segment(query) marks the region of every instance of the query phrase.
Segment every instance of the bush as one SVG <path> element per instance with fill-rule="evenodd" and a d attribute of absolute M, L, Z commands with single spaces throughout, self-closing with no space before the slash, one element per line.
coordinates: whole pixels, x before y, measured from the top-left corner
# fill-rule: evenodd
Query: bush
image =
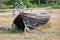
<path fill-rule="evenodd" d="M 13 5 L 8 5 L 2 4 L 1 7 L 3 9 L 8 9 L 13 8 Z"/>
<path fill-rule="evenodd" d="M 31 3 L 27 2 L 26 4 L 27 8 L 32 8 L 33 6 Z"/>
<path fill-rule="evenodd" d="M 42 4 L 38 5 L 38 7 L 47 7 L 49 6 L 45 4 Z"/>
<path fill-rule="evenodd" d="M 52 6 L 52 8 L 57 9 L 55 8 L 60 8 L 60 5 L 54 5 L 56 6 Z"/>
<path fill-rule="evenodd" d="M 53 6 L 57 4 L 51 3 L 48 4 L 51 6 Z"/>

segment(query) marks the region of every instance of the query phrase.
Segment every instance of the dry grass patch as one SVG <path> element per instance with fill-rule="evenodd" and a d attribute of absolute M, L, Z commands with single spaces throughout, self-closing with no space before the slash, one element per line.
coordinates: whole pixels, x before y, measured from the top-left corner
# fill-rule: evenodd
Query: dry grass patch
<path fill-rule="evenodd" d="M 8 26 L 12 26 L 11 25 L 15 17 L 13 16 L 0 16 L 0 27 Z"/>
<path fill-rule="evenodd" d="M 58 13 L 53 13 L 48 23 L 40 27 L 38 27 L 38 28 L 33 30 L 29 33 L 25 33 L 19 34 L 21 33 L 17 34 L 8 34 L 4 33 L 3 35 L 1 32 L 0 36 L 0 40 L 60 40 L 60 14 Z M 12 19 L 12 16 L 9 17 L 0 17 L 1 20 L 0 21 L 1 23 L 0 24 L 1 24 L 5 23 L 7 24 L 5 25 L 10 25 L 11 24 L 14 17 Z M 11 19 L 11 20 L 10 21 L 10 19 Z M 7 23 L 6 23 L 6 22 L 7 22 Z"/>

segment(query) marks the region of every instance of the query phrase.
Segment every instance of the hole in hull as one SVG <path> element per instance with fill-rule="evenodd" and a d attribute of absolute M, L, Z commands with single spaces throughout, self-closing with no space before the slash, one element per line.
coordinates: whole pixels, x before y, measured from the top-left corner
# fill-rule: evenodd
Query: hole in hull
<path fill-rule="evenodd" d="M 20 30 L 24 31 L 25 26 L 24 25 L 23 20 L 21 16 L 22 15 L 19 15 L 14 19 L 13 24 L 15 24 L 17 29 Z"/>

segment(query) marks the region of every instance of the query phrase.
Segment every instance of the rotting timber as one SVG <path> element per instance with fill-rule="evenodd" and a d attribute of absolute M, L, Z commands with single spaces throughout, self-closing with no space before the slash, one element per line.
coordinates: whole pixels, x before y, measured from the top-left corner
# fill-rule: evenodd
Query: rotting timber
<path fill-rule="evenodd" d="M 41 26 L 45 24 L 49 21 L 50 18 L 50 14 L 46 13 L 25 13 L 23 12 L 21 13 L 14 19 L 13 24 L 15 24 L 18 29 L 25 31 L 29 31 L 37 27 Z"/>

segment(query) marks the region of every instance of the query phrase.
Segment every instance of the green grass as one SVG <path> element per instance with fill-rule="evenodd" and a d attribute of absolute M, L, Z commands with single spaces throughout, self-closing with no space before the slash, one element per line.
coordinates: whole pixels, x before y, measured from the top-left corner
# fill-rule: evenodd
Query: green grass
<path fill-rule="evenodd" d="M 13 34 L 24 33 L 22 30 L 18 30 L 15 28 L 16 29 L 11 29 L 7 31 L 0 31 L 0 34 Z"/>

